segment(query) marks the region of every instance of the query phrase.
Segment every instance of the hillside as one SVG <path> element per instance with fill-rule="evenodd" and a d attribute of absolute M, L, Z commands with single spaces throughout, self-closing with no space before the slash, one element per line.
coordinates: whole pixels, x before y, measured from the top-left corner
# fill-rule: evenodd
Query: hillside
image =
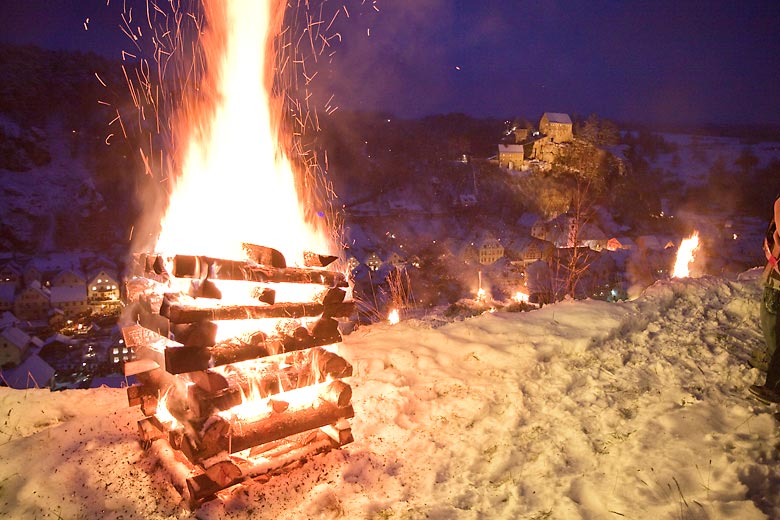
<path fill-rule="evenodd" d="M 463 320 L 436 317 L 360 328 L 345 338 L 339 352 L 353 364 L 354 442 L 263 483 L 247 481 L 191 513 L 176 489 L 183 483 L 169 452 L 159 441 L 146 452 L 138 445 L 136 423 L 141 411 L 128 407 L 124 390 L 106 388 L 60 392 L 0 390 L 4 418 L 0 426 L 2 500 L 0 514 L 7 518 L 286 519 L 493 518 L 714 518 L 769 519 L 780 516 L 777 422 L 772 408 L 748 397 L 747 387 L 762 377 L 745 362 L 762 342 L 758 321 L 760 289 L 756 270 L 734 278 L 708 277 L 656 283 L 634 302 L 567 301 L 525 313 L 495 312 Z"/>

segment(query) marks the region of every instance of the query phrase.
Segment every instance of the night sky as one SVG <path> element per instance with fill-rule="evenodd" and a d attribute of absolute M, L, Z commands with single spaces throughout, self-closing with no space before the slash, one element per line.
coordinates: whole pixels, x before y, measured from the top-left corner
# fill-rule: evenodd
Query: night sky
<path fill-rule="evenodd" d="M 351 17 L 340 14 L 330 30 L 341 34 L 341 44 L 334 41 L 332 63 L 318 75 L 317 90 L 336 96 L 333 103 L 343 108 L 387 111 L 403 117 L 415 117 L 438 113 L 463 112 L 476 117 L 527 117 L 534 120 L 545 110 L 585 115 L 592 113 L 625 122 L 700 124 L 707 123 L 780 123 L 780 2 L 744 0 L 681 1 L 445 0 L 325 0 L 322 12 L 326 22 L 345 3 Z M 90 50 L 116 56 L 127 40 L 118 28 L 123 0 L 5 0 L 0 8 L 0 39 L 17 43 L 34 43 L 48 48 Z"/>

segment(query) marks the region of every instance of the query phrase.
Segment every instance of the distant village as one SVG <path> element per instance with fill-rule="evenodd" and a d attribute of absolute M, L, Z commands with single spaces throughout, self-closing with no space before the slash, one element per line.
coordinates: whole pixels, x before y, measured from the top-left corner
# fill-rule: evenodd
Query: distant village
<path fill-rule="evenodd" d="M 107 385 L 118 386 L 123 364 L 132 354 L 123 344 L 114 327 L 123 306 L 121 298 L 122 282 L 116 262 L 103 256 L 91 254 L 56 253 L 31 257 L 20 255 L 0 255 L 0 382 L 13 388 L 48 387 L 55 389 Z"/>
<path fill-rule="evenodd" d="M 678 246 L 683 238 L 670 227 L 664 234 L 643 234 L 627 236 L 624 228 L 615 223 L 607 208 L 595 208 L 586 220 L 569 210 L 548 220 L 532 212 L 521 215 L 514 226 L 482 225 L 465 237 L 451 232 L 425 244 L 403 237 L 401 222 L 412 217 L 421 220 L 455 214 L 466 217 L 479 214 L 479 204 L 492 204 L 478 197 L 475 178 L 473 187 L 468 185 L 453 197 L 449 207 L 431 205 L 424 207 L 404 189 L 381 200 L 350 207 L 346 219 L 347 231 L 357 229 L 354 247 L 348 253 L 348 267 L 357 286 L 379 285 L 387 294 L 391 289 L 386 281 L 395 272 L 420 273 L 419 279 L 429 276 L 433 265 L 448 264 L 448 276 L 455 272 L 461 286 L 460 297 L 475 296 L 479 289 L 498 300 L 517 298 L 539 303 L 552 302 L 564 295 L 555 286 L 562 267 L 570 266 L 572 254 L 581 254 L 580 264 L 588 264 L 576 290 L 576 296 L 598 298 L 614 301 L 627 298 L 629 289 L 635 285 L 645 287 L 669 275 Z M 502 169 L 507 176 L 549 171 L 553 165 L 576 141 L 571 116 L 561 113 L 544 113 L 536 128 L 510 128 L 504 140 L 497 147 L 496 156 L 486 159 Z M 733 242 L 742 231 L 734 228 L 739 224 L 727 220 L 720 229 L 708 230 L 706 240 Z M 384 236 L 376 232 L 367 240 L 361 228 L 371 222 L 396 222 Z M 438 294 L 425 296 L 411 283 L 419 304 L 442 304 Z M 461 162 L 467 167 L 472 158 L 463 155 Z M 364 289 L 367 294 L 376 294 L 376 290 Z"/>

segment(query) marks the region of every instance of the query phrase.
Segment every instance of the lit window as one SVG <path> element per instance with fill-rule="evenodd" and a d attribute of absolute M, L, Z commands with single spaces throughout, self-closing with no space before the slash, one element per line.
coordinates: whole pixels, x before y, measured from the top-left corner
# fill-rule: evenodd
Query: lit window
<path fill-rule="evenodd" d="M 113 358 L 113 362 L 115 363 L 119 363 L 119 357 L 114 356 L 116 357 Z"/>

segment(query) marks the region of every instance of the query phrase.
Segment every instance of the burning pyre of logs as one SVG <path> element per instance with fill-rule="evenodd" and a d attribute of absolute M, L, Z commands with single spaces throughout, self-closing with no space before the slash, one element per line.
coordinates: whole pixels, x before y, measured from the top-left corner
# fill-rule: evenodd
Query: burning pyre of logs
<path fill-rule="evenodd" d="M 348 284 L 343 274 L 326 268 L 336 257 L 306 254 L 304 267 L 287 267 L 284 257 L 274 249 L 245 244 L 248 261 L 225 260 L 201 256 L 137 254 L 134 276 L 127 281 L 128 318 L 122 332 L 127 346 L 134 350 L 136 358 L 125 365 L 125 376 L 135 375 L 139 383 L 126 389 L 130 406 L 139 406 L 145 417 L 138 422 L 141 441 L 146 447 L 158 442 L 169 444 L 181 469 L 188 475 L 179 490 L 194 505 L 244 480 L 268 477 L 311 456 L 352 442 L 349 420 L 353 415 L 350 386 L 342 380 L 352 375 L 352 366 L 334 351 L 341 339 L 337 318 L 351 315 L 355 305 L 346 300 Z"/>

